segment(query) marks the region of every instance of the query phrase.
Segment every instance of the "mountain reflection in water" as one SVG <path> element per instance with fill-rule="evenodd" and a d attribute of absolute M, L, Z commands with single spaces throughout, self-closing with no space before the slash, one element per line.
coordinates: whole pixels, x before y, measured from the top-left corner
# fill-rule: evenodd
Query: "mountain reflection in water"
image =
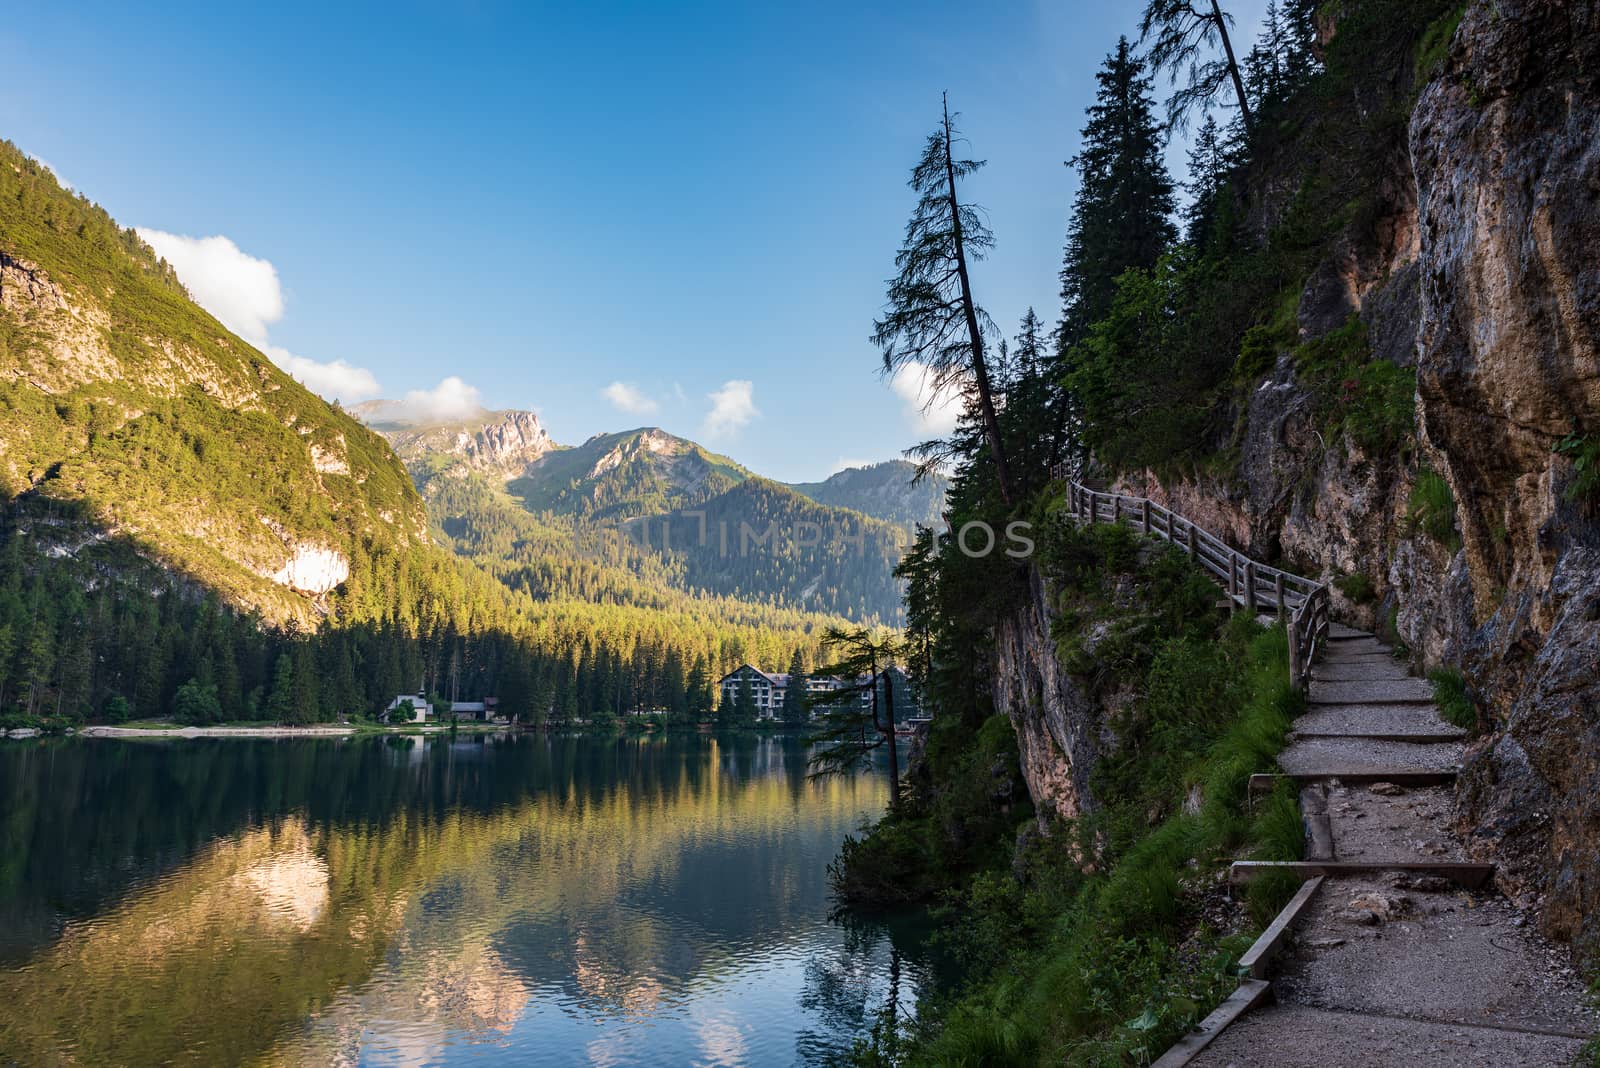
<path fill-rule="evenodd" d="M 825 1060 L 862 1034 L 895 986 L 908 1004 L 928 977 L 912 943 L 882 927 L 831 923 L 825 868 L 845 834 L 882 810 L 887 791 L 881 772 L 809 783 L 803 744 L 793 739 L 543 737 L 492 738 L 25 742 L 0 745 L 0 1006 L 0 1062 L 124 1064 L 631 1064 L 783 1064 Z"/>

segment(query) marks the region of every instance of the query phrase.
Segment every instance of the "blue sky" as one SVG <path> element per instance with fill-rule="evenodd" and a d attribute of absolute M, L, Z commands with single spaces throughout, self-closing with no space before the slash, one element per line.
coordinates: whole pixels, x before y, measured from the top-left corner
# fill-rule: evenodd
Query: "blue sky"
<path fill-rule="evenodd" d="M 989 210 L 998 248 L 974 275 L 978 298 L 1008 333 L 1030 304 L 1053 323 L 1062 236 L 1073 187 L 1068 169 L 1098 66 L 1120 33 L 1135 34 L 1140 3 L 519 5 L 447 1 L 423 5 L 110 5 L 37 5 L 0 27 L 0 131 L 127 224 L 150 229 L 197 295 L 241 334 L 331 391 L 402 398 L 444 410 L 465 401 L 538 410 L 555 439 L 574 444 L 595 433 L 651 423 L 703 441 L 778 479 L 818 479 L 844 462 L 887 459 L 925 435 L 926 422 L 879 376 L 869 333 L 913 198 L 904 183 L 947 89 L 976 156 L 990 161 L 965 192 Z M 1266 0 L 1226 3 L 1247 46 Z M 227 239 L 202 246 L 176 237 Z"/>

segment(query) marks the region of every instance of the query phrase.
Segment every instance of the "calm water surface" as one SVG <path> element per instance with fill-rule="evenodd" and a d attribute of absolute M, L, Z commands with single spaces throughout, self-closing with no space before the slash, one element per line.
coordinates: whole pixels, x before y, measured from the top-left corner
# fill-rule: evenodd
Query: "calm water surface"
<path fill-rule="evenodd" d="M 807 783 L 804 746 L 795 739 L 526 737 L 477 739 L 155 740 L 0 742 L 0 1063 L 269 1065 L 650 1064 L 758 1065 L 823 1062 L 849 1045 L 893 995 L 909 1004 L 929 975 L 909 931 L 831 921 L 825 867 L 844 835 L 884 808 L 883 775 Z"/>

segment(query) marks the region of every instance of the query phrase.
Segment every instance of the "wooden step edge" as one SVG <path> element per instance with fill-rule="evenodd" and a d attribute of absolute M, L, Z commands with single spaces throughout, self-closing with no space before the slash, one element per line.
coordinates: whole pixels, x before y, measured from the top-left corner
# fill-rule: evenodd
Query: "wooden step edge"
<path fill-rule="evenodd" d="M 1422 744 L 1440 744 L 1467 740 L 1468 733 L 1457 729 L 1453 731 L 1442 731 L 1431 733 L 1375 732 L 1339 732 L 1290 730 L 1287 741 L 1310 740 L 1343 740 L 1350 739 Z"/>
<path fill-rule="evenodd" d="M 1305 859 L 1323 861 L 1334 860 L 1336 855 L 1334 845 L 1331 817 L 1327 812 L 1304 814 L 1303 820 L 1309 841 L 1305 848 Z"/>
<path fill-rule="evenodd" d="M 1272 963 L 1302 913 L 1310 904 L 1325 880 L 1325 876 L 1317 875 L 1305 881 L 1293 897 L 1240 959 L 1238 966 L 1242 974 L 1257 980 L 1266 979 Z"/>
<path fill-rule="evenodd" d="M 1331 630 L 1325 636 L 1325 642 L 1333 643 L 1362 640 L 1377 640 L 1374 634 L 1367 632 L 1358 632 L 1343 634 L 1335 634 Z"/>
<path fill-rule="evenodd" d="M 1428 861 L 1406 862 L 1376 860 L 1372 861 L 1334 861 L 1281 862 L 1267 861 L 1236 861 L 1230 866 L 1229 881 L 1234 886 L 1245 886 L 1257 875 L 1269 869 L 1284 870 L 1304 878 L 1317 876 L 1332 877 L 1362 874 L 1401 872 L 1442 876 L 1467 889 L 1481 888 L 1493 877 L 1495 865 L 1487 863 L 1448 861 Z"/>
<path fill-rule="evenodd" d="M 1315 686 L 1307 694 L 1307 705 L 1313 707 L 1363 706 L 1436 706 L 1435 700 L 1431 697 L 1383 698 L 1355 700 L 1344 698 L 1337 699 L 1319 698 L 1315 695 Z"/>
<path fill-rule="evenodd" d="M 1335 770 L 1289 773 L 1258 773 L 1250 776 L 1249 789 L 1251 794 L 1270 793 L 1280 781 L 1287 780 L 1302 784 L 1335 780 L 1351 784 L 1367 784 L 1381 782 L 1391 782 L 1401 786 L 1422 786 L 1447 784 L 1457 779 L 1458 769 L 1442 770 L 1412 770 L 1392 769 L 1380 771 L 1366 770 Z"/>
<path fill-rule="evenodd" d="M 1271 982 L 1259 979 L 1247 979 L 1242 981 L 1237 989 L 1192 1030 L 1181 1038 L 1153 1063 L 1152 1068 L 1182 1068 L 1195 1059 L 1219 1034 L 1240 1017 L 1271 997 Z"/>

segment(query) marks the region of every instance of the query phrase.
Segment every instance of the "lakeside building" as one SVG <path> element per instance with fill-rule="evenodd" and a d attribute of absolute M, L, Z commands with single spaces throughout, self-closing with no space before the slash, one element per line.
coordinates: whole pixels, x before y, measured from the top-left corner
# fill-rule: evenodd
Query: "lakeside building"
<path fill-rule="evenodd" d="M 737 700 L 741 685 L 748 679 L 759 719 L 776 719 L 781 717 L 791 677 L 788 673 L 767 672 L 748 664 L 743 665 L 719 679 L 718 686 L 721 704 L 728 707 Z M 893 682 L 896 701 L 896 720 L 907 720 L 921 715 L 912 697 L 908 680 L 900 668 L 890 668 L 888 673 Z M 852 685 L 860 686 L 866 678 L 854 682 L 826 676 L 806 676 L 805 681 L 807 695 L 814 707 L 821 696 Z M 863 688 L 859 695 L 862 708 L 871 707 L 871 692 Z"/>
<path fill-rule="evenodd" d="M 425 723 L 435 718 L 433 708 L 422 693 L 397 695 L 385 708 L 379 717 L 383 722 L 392 723 L 402 722 Z M 407 706 L 409 706 L 409 715 L 407 715 Z"/>
<path fill-rule="evenodd" d="M 468 719 L 490 721 L 496 717 L 497 698 L 487 697 L 479 701 L 454 701 L 436 710 L 423 693 L 397 695 L 379 715 L 380 720 L 387 723 L 425 723 L 438 721 L 441 717 L 445 719 Z M 409 703 L 410 709 L 409 717 L 403 711 Z"/>

